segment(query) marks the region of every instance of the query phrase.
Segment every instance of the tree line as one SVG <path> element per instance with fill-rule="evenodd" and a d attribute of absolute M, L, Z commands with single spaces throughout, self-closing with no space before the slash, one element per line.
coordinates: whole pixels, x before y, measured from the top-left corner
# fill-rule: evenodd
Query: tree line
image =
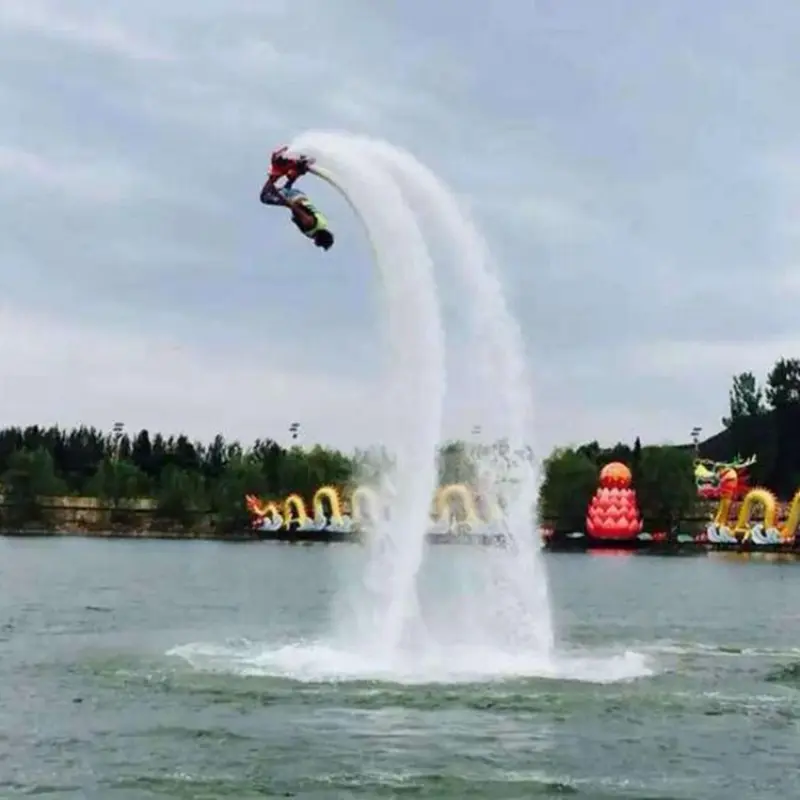
<path fill-rule="evenodd" d="M 111 512 L 112 523 L 134 524 L 137 516 L 132 500 L 145 497 L 152 498 L 157 523 L 192 527 L 201 518 L 210 518 L 219 531 L 244 529 L 249 521 L 243 498 L 248 494 L 282 498 L 295 491 L 308 498 L 321 484 L 347 485 L 357 467 L 357 457 L 319 446 L 305 449 L 295 446 L 288 449 L 271 440 L 259 440 L 247 449 L 237 442 L 227 442 L 220 434 L 209 444 L 194 442 L 185 436 L 168 436 L 143 430 L 134 435 L 107 433 L 91 426 L 70 430 L 34 426 L 0 430 L 0 482 L 3 486 L 5 527 L 48 523 L 47 497 L 95 497 Z"/>
<path fill-rule="evenodd" d="M 680 521 L 705 520 L 708 516 L 708 504 L 698 500 L 693 474 L 694 459 L 698 457 L 727 463 L 739 457 L 756 456 L 756 463 L 749 469 L 750 485 L 767 487 L 784 501 L 788 501 L 800 486 L 800 359 L 782 358 L 777 360 L 761 384 L 751 371 L 733 376 L 728 401 L 728 413 L 721 419 L 722 431 L 696 446 L 642 446 L 638 437 L 632 446 L 620 443 L 611 448 L 601 448 L 597 442 L 557 450 L 545 461 L 540 503 L 542 515 L 553 527 L 563 530 L 583 530 L 587 507 L 596 489 L 600 471 L 604 465 L 613 461 L 623 462 L 631 468 L 640 510 L 645 521 L 645 530 L 670 530 Z"/>
<path fill-rule="evenodd" d="M 751 472 L 754 482 L 766 486 L 787 500 L 800 487 L 800 358 L 780 358 L 772 367 L 762 384 L 751 371 L 734 376 L 729 394 L 729 412 L 722 420 L 724 431 L 708 442 L 704 452 L 713 459 L 718 452 L 729 451 L 757 455 L 757 462 Z"/>
<path fill-rule="evenodd" d="M 0 476 L 4 497 L 2 522 L 6 528 L 48 523 L 48 507 L 43 497 L 93 497 L 109 509 L 114 523 L 135 525 L 134 498 L 152 497 L 156 522 L 192 528 L 201 517 L 219 531 L 243 530 L 250 524 L 244 501 L 246 493 L 279 500 L 295 492 L 308 499 L 322 484 L 345 488 L 385 466 L 391 456 L 379 449 L 349 454 L 322 446 L 285 448 L 271 439 L 259 439 L 248 448 L 217 435 L 210 444 L 193 441 L 186 436 L 168 436 L 143 430 L 131 436 L 122 432 L 106 433 L 90 426 L 71 429 L 35 427 L 0 429 Z M 787 500 L 800 484 L 800 359 L 779 359 L 761 386 L 751 371 L 734 376 L 729 396 L 729 411 L 722 421 L 723 431 L 700 444 L 697 452 L 690 446 L 642 446 L 639 440 L 605 449 L 596 442 L 555 450 L 544 462 L 544 476 L 540 496 L 540 513 L 546 523 L 563 530 L 583 530 L 588 503 L 596 490 L 601 467 L 614 460 L 629 465 L 647 530 L 670 528 L 680 520 L 700 514 L 693 474 L 695 455 L 722 461 L 753 454 L 759 459 L 751 470 L 753 483 L 766 486 Z M 439 452 L 439 482 L 478 484 L 475 446 L 458 441 L 445 444 Z"/>

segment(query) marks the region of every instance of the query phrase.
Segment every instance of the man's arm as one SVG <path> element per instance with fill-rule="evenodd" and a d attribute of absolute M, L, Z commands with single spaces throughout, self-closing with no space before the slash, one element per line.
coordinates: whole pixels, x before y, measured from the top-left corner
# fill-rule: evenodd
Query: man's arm
<path fill-rule="evenodd" d="M 263 204 L 270 205 L 280 205 L 284 206 L 288 204 L 278 192 L 274 184 L 275 178 L 270 176 L 263 186 L 260 195 L 260 200 Z"/>

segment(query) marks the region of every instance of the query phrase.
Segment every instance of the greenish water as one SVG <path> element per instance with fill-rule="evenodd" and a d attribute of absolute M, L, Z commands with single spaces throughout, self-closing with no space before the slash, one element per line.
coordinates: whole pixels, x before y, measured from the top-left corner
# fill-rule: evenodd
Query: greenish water
<path fill-rule="evenodd" d="M 0 540 L 0 797 L 98 798 L 105 800 L 164 798 L 357 798 L 400 797 L 463 798 L 661 798 L 763 800 L 795 796 L 800 712 L 800 566 L 715 558 L 662 558 L 572 555 L 546 557 L 560 649 L 570 654 L 562 665 L 532 675 L 482 681 L 420 673 L 412 684 L 369 677 L 369 665 L 322 646 L 339 579 L 358 570 L 359 548 L 97 540 Z M 439 547 L 431 555 L 441 583 L 455 559 L 476 557 L 458 548 Z M 489 651 L 473 654 L 475 672 L 514 672 Z"/>

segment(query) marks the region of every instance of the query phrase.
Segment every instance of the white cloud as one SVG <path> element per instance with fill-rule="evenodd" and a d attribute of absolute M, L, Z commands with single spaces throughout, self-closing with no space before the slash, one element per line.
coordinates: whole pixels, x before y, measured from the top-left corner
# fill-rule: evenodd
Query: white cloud
<path fill-rule="evenodd" d="M 800 264 L 789 264 L 776 277 L 776 281 L 778 288 L 785 292 L 785 298 L 787 306 L 791 309 L 793 303 L 800 299 Z M 791 319 L 791 313 L 786 315 Z"/>
<path fill-rule="evenodd" d="M 43 155 L 26 149 L 5 146 L 0 143 L 0 172 L 6 180 L 15 180 L 19 188 L 47 193 L 58 192 L 70 198 L 95 203 L 117 202 L 130 197 L 130 193 L 148 187 L 147 177 L 117 161 L 103 163 L 78 160 L 74 154 L 64 153 L 58 158 Z"/>
<path fill-rule="evenodd" d="M 528 187 L 527 189 L 505 192 L 482 203 L 483 211 L 502 221 L 530 239 L 564 245 L 575 244 L 580 241 L 588 241 L 604 233 L 604 224 L 589 212 L 581 208 L 577 199 L 549 194 L 537 188 Z"/>
<path fill-rule="evenodd" d="M 205 351 L 185 342 L 156 335 L 123 333 L 108 328 L 65 323 L 51 317 L 1 308 L 0 313 L 0 381 L 5 389 L 0 396 L 0 417 L 16 424 L 110 425 L 121 419 L 131 431 L 141 428 L 186 434 L 208 440 L 219 432 L 248 443 L 258 436 L 288 441 L 288 424 L 299 420 L 305 438 L 347 448 L 376 441 L 380 410 L 368 401 L 375 391 L 369 382 L 340 376 L 334 371 L 323 373 L 295 362 L 277 345 L 256 361 L 234 351 Z"/>
<path fill-rule="evenodd" d="M 736 337 L 726 341 L 663 341 L 632 348 L 626 359 L 643 379 L 655 377 L 695 378 L 698 385 L 712 378 L 726 377 L 728 384 L 732 375 L 751 370 L 757 377 L 763 378 L 778 358 L 792 357 L 800 351 L 800 336 L 773 338 L 758 341 L 741 337 L 737 330 Z"/>
<path fill-rule="evenodd" d="M 130 31 L 112 21 L 97 14 L 97 8 L 90 15 L 78 15 L 66 13 L 57 5 L 30 0 L 0 0 L 0 24 L 9 31 L 13 30 L 61 40 L 110 52 L 115 55 L 136 60 L 164 60 L 170 56 L 149 42 L 132 35 Z"/>

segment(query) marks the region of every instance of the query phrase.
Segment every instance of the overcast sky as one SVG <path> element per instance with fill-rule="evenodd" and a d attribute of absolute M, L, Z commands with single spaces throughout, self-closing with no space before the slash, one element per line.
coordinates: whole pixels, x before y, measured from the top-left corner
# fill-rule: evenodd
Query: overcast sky
<path fill-rule="evenodd" d="M 391 5 L 365 0 L 50 0 L 0 0 L 0 424 L 124 424 L 208 438 L 218 431 L 247 441 L 266 435 L 285 441 L 290 422 L 302 422 L 304 440 L 350 446 L 376 437 L 380 420 L 367 401 L 381 374 L 380 318 L 367 251 L 345 205 L 325 187 L 316 193 L 339 236 L 327 255 L 308 245 L 279 210 L 261 207 L 258 196 L 272 148 L 310 128 L 341 129 L 383 137 L 418 154 L 468 203 L 497 255 L 511 305 L 523 328 L 536 400 L 538 448 L 584 440 L 685 441 L 695 424 L 711 435 L 725 412 L 731 374 L 751 368 L 760 376 L 778 356 L 798 355 L 800 192 L 800 50 L 800 5 L 794 0 L 582 0 L 405 0 Z M 475 423 L 454 392 L 448 399 L 448 435 L 466 434 Z"/>

